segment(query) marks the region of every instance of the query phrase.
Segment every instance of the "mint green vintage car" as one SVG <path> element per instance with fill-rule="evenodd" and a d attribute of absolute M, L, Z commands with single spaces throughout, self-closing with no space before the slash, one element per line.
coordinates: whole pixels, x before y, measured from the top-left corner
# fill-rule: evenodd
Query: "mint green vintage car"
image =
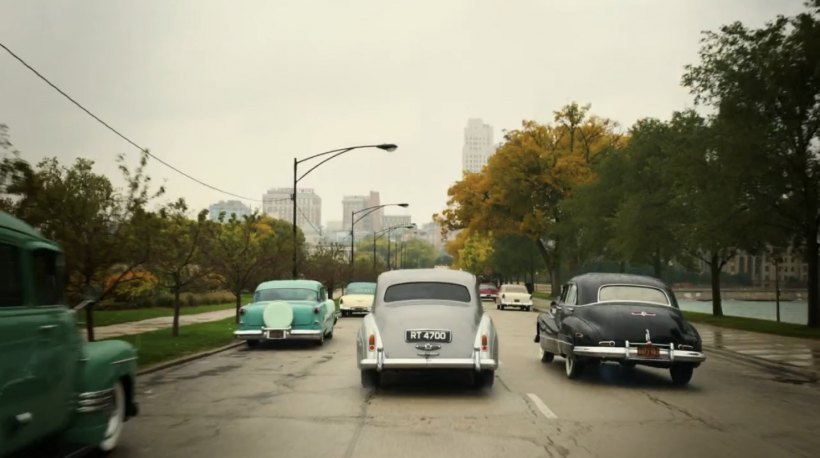
<path fill-rule="evenodd" d="M 244 339 L 249 347 L 256 347 L 261 341 L 272 340 L 311 340 L 322 346 L 325 338 L 332 338 L 337 317 L 333 300 L 328 299 L 327 291 L 321 283 L 313 280 L 276 280 L 262 283 L 256 288 L 252 303 L 241 307 L 239 329 L 233 334 L 240 339 Z"/>
<path fill-rule="evenodd" d="M 128 343 L 120 341 L 85 342 L 79 332 L 74 311 L 64 305 L 65 262 L 60 248 L 28 225 L 4 212 L 0 212 L 0 456 L 23 451 L 40 442 L 57 440 L 64 443 L 95 447 L 105 452 L 112 450 L 118 443 L 125 421 L 137 413 L 135 394 L 136 350 Z"/>

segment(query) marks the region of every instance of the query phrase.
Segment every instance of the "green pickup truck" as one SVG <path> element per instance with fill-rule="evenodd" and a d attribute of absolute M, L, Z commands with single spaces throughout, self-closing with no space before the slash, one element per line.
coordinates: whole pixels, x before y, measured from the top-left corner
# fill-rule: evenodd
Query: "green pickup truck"
<path fill-rule="evenodd" d="M 125 420 L 137 414 L 135 396 L 136 350 L 128 343 L 120 341 L 85 342 L 77 328 L 76 313 L 65 305 L 63 293 L 65 277 L 64 257 L 59 247 L 45 238 L 30 226 L 6 213 L 0 211 L 0 457 L 24 450 L 39 443 L 56 441 L 94 447 L 106 452 L 117 446 Z"/>

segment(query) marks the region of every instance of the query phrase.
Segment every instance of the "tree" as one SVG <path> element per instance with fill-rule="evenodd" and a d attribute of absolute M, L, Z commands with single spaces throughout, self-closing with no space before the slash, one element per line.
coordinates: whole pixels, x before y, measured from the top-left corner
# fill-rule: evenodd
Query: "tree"
<path fill-rule="evenodd" d="M 323 284 L 331 296 L 334 290 L 338 287 L 343 285 L 349 274 L 349 261 L 347 255 L 348 251 L 346 246 L 337 243 L 323 244 L 319 243 L 308 255 L 303 268 L 306 278 L 317 280 Z"/>
<path fill-rule="evenodd" d="M 65 253 L 68 277 L 67 288 L 69 299 L 76 300 L 89 296 L 99 300 L 106 298 L 123 282 L 137 277 L 130 275 L 149 260 L 153 253 L 156 217 L 145 210 L 145 205 L 165 191 L 160 187 L 155 193 L 150 190 L 150 178 L 145 173 L 147 154 L 142 156 L 138 166 L 133 172 L 125 165 L 124 158 L 119 156 L 120 168 L 127 184 L 125 192 L 115 189 L 107 177 L 94 172 L 92 160 L 79 159 L 70 167 L 63 166 L 54 158 L 43 159 L 34 169 L 13 150 L 0 164 L 0 194 L 4 195 L 1 207 L 29 223 L 46 237 L 59 243 Z M 11 147 L 4 125 L 0 127 L 0 147 L 8 151 Z"/>
<path fill-rule="evenodd" d="M 719 32 L 706 32 L 702 40 L 699 64 L 688 66 L 682 82 L 696 96 L 696 102 L 710 104 L 716 108 L 721 122 L 736 133 L 732 139 L 735 145 L 727 150 L 727 162 L 744 167 L 746 174 L 743 189 L 750 203 L 770 211 L 772 216 L 787 222 L 790 230 L 795 233 L 809 268 L 808 326 L 820 327 L 820 270 L 818 234 L 820 227 L 820 54 L 820 1 L 808 2 L 809 10 L 793 17 L 780 16 L 758 29 L 751 29 L 738 22 L 720 28 Z"/>
<path fill-rule="evenodd" d="M 163 208 L 160 212 L 161 218 L 158 230 L 159 248 L 151 261 L 152 271 L 156 273 L 159 277 L 161 284 L 170 290 L 174 296 L 174 311 L 172 329 L 172 336 L 177 337 L 179 333 L 180 294 L 183 290 L 208 273 L 202 247 L 207 244 L 207 209 L 200 212 L 196 220 L 189 219 L 186 214 L 188 208 L 183 198 Z"/>
<path fill-rule="evenodd" d="M 591 166 L 607 152 L 619 147 L 622 137 L 615 133 L 616 123 L 588 114 L 589 107 L 572 103 L 555 112 L 554 124 L 547 125 L 525 120 L 521 128 L 507 133 L 504 142 L 490 158 L 482 173 L 468 174 L 448 190 L 448 207 L 436 220 L 448 231 L 460 229 L 470 232 L 485 233 L 492 231 L 497 235 L 512 234 L 524 236 L 532 240 L 550 270 L 553 291 L 557 291 L 559 286 L 562 248 L 560 233 L 564 217 L 560 203 L 571 195 L 576 187 L 592 180 L 594 176 Z"/>
<path fill-rule="evenodd" d="M 226 220 L 224 212 L 218 216 L 218 223 L 212 229 L 213 236 L 208 251 L 208 262 L 212 270 L 223 278 L 223 285 L 235 296 L 235 310 L 238 323 L 241 304 L 241 296 L 244 291 L 253 287 L 252 280 L 257 277 L 281 255 L 283 241 L 274 229 L 275 220 L 255 213 L 238 219 L 234 214 Z M 289 233 L 287 238 L 293 238 Z"/>

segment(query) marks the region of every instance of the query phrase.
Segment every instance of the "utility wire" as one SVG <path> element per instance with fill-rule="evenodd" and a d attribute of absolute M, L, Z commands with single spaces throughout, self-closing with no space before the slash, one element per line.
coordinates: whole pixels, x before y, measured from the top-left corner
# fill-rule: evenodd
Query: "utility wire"
<path fill-rule="evenodd" d="M 197 183 L 218 192 L 245 200 L 257 202 L 261 202 L 261 200 L 246 197 L 223 190 L 198 179 L 166 162 L 139 145 L 97 116 L 53 83 L 11 50 L 4 44 L 0 41 L 0 46 L 7 52 L 46 83 L 99 123 L 133 146 L 157 161 L 180 174 Z"/>
<path fill-rule="evenodd" d="M 320 236 L 322 235 L 322 231 L 315 226 L 311 221 L 307 215 L 303 212 L 301 208 L 297 207 L 297 209 L 302 216 L 303 216 L 305 220 Z"/>

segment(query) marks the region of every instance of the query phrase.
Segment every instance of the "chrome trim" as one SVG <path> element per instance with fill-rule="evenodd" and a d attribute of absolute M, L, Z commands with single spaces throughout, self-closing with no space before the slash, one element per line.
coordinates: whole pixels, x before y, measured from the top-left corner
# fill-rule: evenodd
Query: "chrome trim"
<path fill-rule="evenodd" d="M 377 359 L 367 358 L 359 360 L 360 367 L 364 369 L 375 369 L 379 371 L 394 369 L 433 369 L 437 368 L 448 369 L 466 369 L 479 370 L 488 369 L 495 370 L 499 366 L 496 360 L 489 358 L 471 357 L 473 358 L 435 358 L 431 359 L 423 358 L 384 358 L 382 352 L 377 352 Z"/>
<path fill-rule="evenodd" d="M 315 340 L 320 339 L 324 331 L 322 330 L 294 330 L 290 328 L 263 328 L 260 330 L 240 330 L 234 331 L 234 337 L 240 339 L 271 340 Z M 266 333 L 269 331 L 283 331 L 283 337 L 269 339 Z"/>
<path fill-rule="evenodd" d="M 660 348 L 660 358 L 647 358 L 639 357 L 637 353 L 637 346 L 625 347 L 608 347 L 578 346 L 573 348 L 573 353 L 580 356 L 612 360 L 626 360 L 640 362 L 686 362 L 697 363 L 705 361 L 706 357 L 702 352 L 679 350 L 674 349 L 674 345 L 663 345 L 671 348 Z M 647 344 L 634 344 L 640 346 Z"/>
<path fill-rule="evenodd" d="M 77 411 L 79 413 L 90 413 L 109 410 L 113 409 L 114 405 L 114 394 L 113 389 L 108 389 L 104 390 L 91 392 L 83 392 L 78 394 Z"/>
<path fill-rule="evenodd" d="M 551 337 L 545 334 L 543 334 L 539 332 L 540 337 L 543 338 L 554 341 L 564 343 L 570 345 L 572 345 L 572 342 L 570 342 L 563 340 Z"/>
<path fill-rule="evenodd" d="M 473 356 L 473 360 L 474 368 L 477 372 L 481 370 L 481 368 L 480 347 L 475 347 L 474 349 Z"/>
<path fill-rule="evenodd" d="M 131 358 L 127 358 L 116 361 L 109 363 L 112 365 L 120 364 L 137 360 L 139 358 L 137 357 L 129 357 Z"/>

